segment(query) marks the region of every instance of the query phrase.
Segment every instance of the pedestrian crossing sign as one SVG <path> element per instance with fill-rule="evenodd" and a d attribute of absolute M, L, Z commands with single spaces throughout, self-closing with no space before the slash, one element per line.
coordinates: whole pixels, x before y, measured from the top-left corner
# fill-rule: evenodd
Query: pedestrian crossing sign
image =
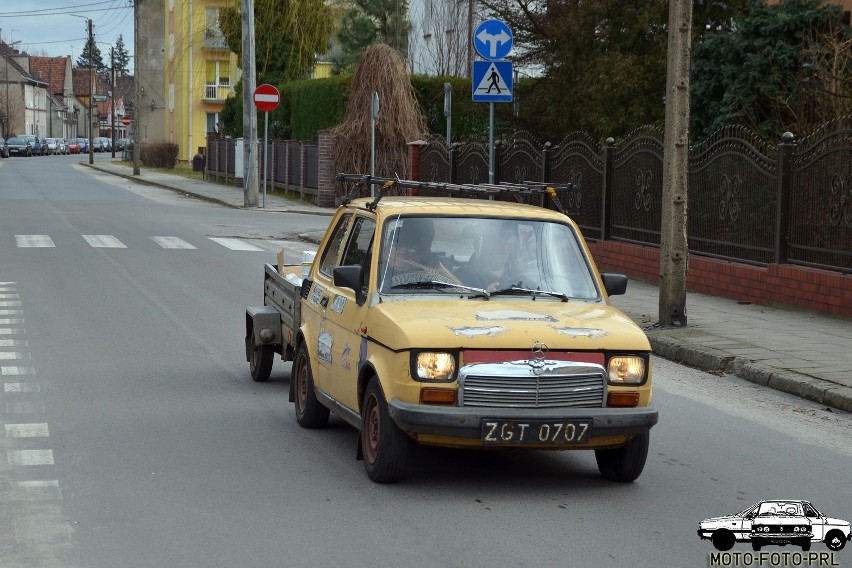
<path fill-rule="evenodd" d="M 512 102 L 512 78 L 513 70 L 511 61 L 473 61 L 472 83 L 473 89 L 472 98 L 473 102 Z"/>

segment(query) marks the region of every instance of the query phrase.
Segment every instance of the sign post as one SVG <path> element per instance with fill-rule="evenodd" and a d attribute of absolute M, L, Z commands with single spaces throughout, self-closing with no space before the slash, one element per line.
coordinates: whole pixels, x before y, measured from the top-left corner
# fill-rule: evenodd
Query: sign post
<path fill-rule="evenodd" d="M 375 178 L 375 139 L 376 119 L 378 118 L 380 105 L 378 92 L 373 91 L 371 99 L 371 177 Z M 371 183 L 371 196 L 374 196 L 375 190 L 373 185 Z"/>
<path fill-rule="evenodd" d="M 512 62 L 503 60 L 511 51 L 513 43 L 513 34 L 507 25 L 499 20 L 490 19 L 481 23 L 474 32 L 474 46 L 477 52 L 486 61 L 474 61 L 472 72 L 472 101 L 477 102 L 488 102 L 490 106 L 489 111 L 489 183 L 494 184 L 494 102 L 512 102 Z"/>
<path fill-rule="evenodd" d="M 268 84 L 262 84 L 255 89 L 253 96 L 253 101 L 257 109 L 264 112 L 264 156 L 263 165 L 264 169 L 263 184 L 263 198 L 262 207 L 265 207 L 267 189 L 268 153 L 268 121 L 269 113 L 279 105 L 280 99 L 280 94 L 275 86 Z"/>

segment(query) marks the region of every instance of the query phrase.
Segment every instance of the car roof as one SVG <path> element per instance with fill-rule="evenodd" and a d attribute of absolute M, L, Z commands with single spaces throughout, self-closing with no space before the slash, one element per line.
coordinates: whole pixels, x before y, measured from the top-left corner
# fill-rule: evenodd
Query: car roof
<path fill-rule="evenodd" d="M 565 222 L 566 216 L 556 211 L 537 206 L 504 201 L 495 201 L 480 199 L 429 197 L 388 196 L 381 199 L 376 208 L 377 213 L 384 218 L 396 215 L 417 215 L 488 217 L 531 218 Z M 359 198 L 352 201 L 348 206 L 353 208 L 364 209 L 373 202 L 375 198 Z"/>

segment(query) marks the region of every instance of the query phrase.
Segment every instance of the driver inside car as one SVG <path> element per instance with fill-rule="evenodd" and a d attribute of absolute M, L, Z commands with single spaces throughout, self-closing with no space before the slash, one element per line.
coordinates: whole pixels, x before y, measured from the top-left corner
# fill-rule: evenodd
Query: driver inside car
<path fill-rule="evenodd" d="M 434 222 L 430 219 L 413 217 L 403 219 L 402 223 L 393 230 L 386 248 L 387 254 L 383 260 L 384 272 L 382 279 L 383 289 L 436 280 L 446 282 L 458 283 L 457 279 L 443 266 L 437 256 L 431 252 L 431 246 L 435 236 Z"/>
<path fill-rule="evenodd" d="M 514 235 L 515 227 L 506 223 L 499 223 L 491 220 L 481 233 L 474 237 L 474 249 L 469 261 L 463 265 L 455 272 L 465 285 L 482 289 L 492 292 L 511 284 L 505 281 L 512 271 L 512 259 L 517 248 L 517 239 Z"/>

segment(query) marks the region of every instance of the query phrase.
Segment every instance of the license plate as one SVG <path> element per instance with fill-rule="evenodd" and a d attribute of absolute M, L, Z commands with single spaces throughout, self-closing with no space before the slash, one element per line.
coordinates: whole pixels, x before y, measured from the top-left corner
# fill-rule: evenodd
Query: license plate
<path fill-rule="evenodd" d="M 515 420 L 483 419 L 481 423 L 481 444 L 486 445 L 549 445 L 553 446 L 589 443 L 592 423 L 592 419 L 558 420 L 543 421 L 539 420 Z"/>

